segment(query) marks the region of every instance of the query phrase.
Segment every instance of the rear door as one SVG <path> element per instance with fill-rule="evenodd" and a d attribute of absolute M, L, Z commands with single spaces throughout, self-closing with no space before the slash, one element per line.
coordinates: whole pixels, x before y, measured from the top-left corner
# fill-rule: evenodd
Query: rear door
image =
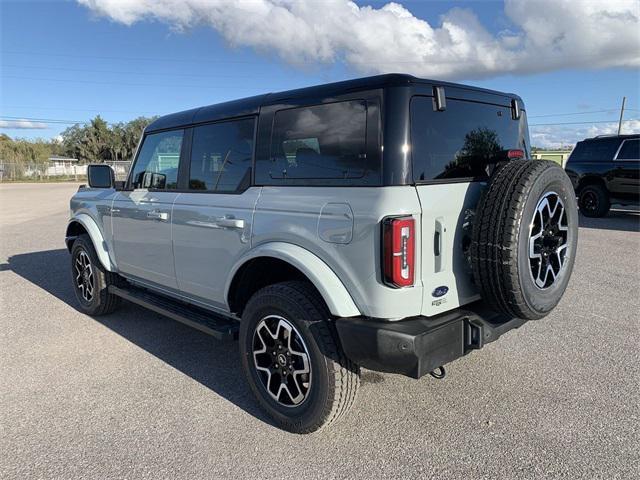
<path fill-rule="evenodd" d="M 185 173 L 188 179 L 187 190 L 180 194 L 173 207 L 173 247 L 178 287 L 182 293 L 218 308 L 225 308 L 224 288 L 231 268 L 250 247 L 253 211 L 260 192 L 260 187 L 250 187 L 256 117 L 246 117 L 193 127 L 192 146 Z"/>
<path fill-rule="evenodd" d="M 466 304 L 479 298 L 473 281 L 468 256 L 474 212 L 487 177 L 487 159 L 494 158 L 503 150 L 521 149 L 529 153 L 527 126 L 524 110 L 516 121 L 512 117 L 511 107 L 447 98 L 445 111 L 438 111 L 434 106 L 433 97 L 415 95 L 410 102 L 413 175 L 422 209 L 422 280 L 424 288 L 422 314 L 429 316 Z"/>
<path fill-rule="evenodd" d="M 613 177 L 612 185 L 615 187 L 614 195 L 624 200 L 637 201 L 640 195 L 640 138 L 623 140 L 614 160 L 615 165 L 612 173 Z"/>
<path fill-rule="evenodd" d="M 171 219 L 173 203 L 178 196 L 177 190 L 178 167 L 183 143 L 184 129 L 149 134 L 145 136 L 132 170 L 126 190 L 117 192 L 112 207 L 112 222 L 114 251 L 119 271 L 124 274 L 153 285 L 172 288 L 177 288 L 173 258 L 173 252 L 171 238 Z"/>

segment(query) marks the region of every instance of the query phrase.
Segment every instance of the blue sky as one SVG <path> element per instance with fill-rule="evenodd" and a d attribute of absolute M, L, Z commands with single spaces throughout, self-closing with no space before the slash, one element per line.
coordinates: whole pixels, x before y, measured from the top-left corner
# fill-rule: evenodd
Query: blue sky
<path fill-rule="evenodd" d="M 70 125 L 53 121 L 85 121 L 98 114 L 113 123 L 271 91 L 278 91 L 386 71 L 403 71 L 517 93 L 526 101 L 534 144 L 549 146 L 573 142 L 586 135 L 609 132 L 617 121 L 622 96 L 627 96 L 626 120 L 640 119 L 640 79 L 638 71 L 639 34 L 626 33 L 625 46 L 631 38 L 631 50 L 613 55 L 621 47 L 595 41 L 583 51 L 570 42 L 571 35 L 591 38 L 608 37 L 607 28 L 616 28 L 619 36 L 625 27 L 610 26 L 592 31 L 577 30 L 580 17 L 554 22 L 541 21 L 532 28 L 514 8 L 509 10 L 502 1 L 448 2 L 406 1 L 383 16 L 384 1 L 355 2 L 360 6 L 372 6 L 357 12 L 362 24 L 354 33 L 357 40 L 335 34 L 337 19 L 327 20 L 327 4 L 320 0 L 309 1 L 304 9 L 264 22 L 264 33 L 256 37 L 255 25 L 244 29 L 243 13 L 228 8 L 191 11 L 186 19 L 171 11 L 146 10 L 137 3 L 125 10 L 110 0 L 70 1 L 1 1 L 1 29 L 0 126 L 20 126 L 37 128 L 0 128 L 11 137 L 53 138 Z M 401 37 L 414 31 L 421 39 L 431 26 L 435 35 L 423 48 L 435 48 L 423 61 L 413 61 L 416 50 Z M 538 37 L 557 35 L 567 45 L 553 46 L 537 45 Z M 343 18 L 350 8 L 344 0 L 332 0 L 332 11 Z M 314 8 L 317 12 L 318 31 L 309 32 L 309 17 L 314 24 Z M 376 44 L 380 36 L 390 31 L 392 43 Z M 638 120 L 625 123 L 625 131 L 639 130 Z M 534 126 L 539 123 L 614 122 Z M 464 37 L 453 46 L 449 40 L 458 34 Z M 480 50 L 469 50 L 482 42 L 489 42 Z M 551 58 L 556 50 L 563 50 L 559 58 Z M 285 4 L 294 0 L 265 0 Z M 161 0 L 157 3 L 171 6 L 171 0 Z M 637 8 L 631 15 L 637 25 Z M 250 8 L 264 0 L 253 0 Z M 545 6 L 541 0 L 535 11 Z"/>

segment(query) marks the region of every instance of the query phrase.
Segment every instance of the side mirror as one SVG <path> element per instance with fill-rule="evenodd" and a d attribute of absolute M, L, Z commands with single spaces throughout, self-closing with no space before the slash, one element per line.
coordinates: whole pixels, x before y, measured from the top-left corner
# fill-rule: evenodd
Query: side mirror
<path fill-rule="evenodd" d="M 164 189 L 166 184 L 166 175 L 164 174 L 153 172 L 145 172 L 144 175 L 142 184 L 143 188 Z"/>
<path fill-rule="evenodd" d="M 105 189 L 114 188 L 115 182 L 115 175 L 113 170 L 110 166 L 102 164 L 90 164 L 87 168 L 88 185 L 92 188 L 103 188 Z"/>

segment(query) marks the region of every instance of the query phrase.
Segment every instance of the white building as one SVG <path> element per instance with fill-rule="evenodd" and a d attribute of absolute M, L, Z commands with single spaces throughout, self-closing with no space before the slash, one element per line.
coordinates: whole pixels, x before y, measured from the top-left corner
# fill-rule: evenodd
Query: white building
<path fill-rule="evenodd" d="M 53 156 L 49 158 L 49 165 L 46 170 L 45 175 L 48 176 L 65 176 L 86 175 L 87 165 L 78 165 L 78 159 Z"/>

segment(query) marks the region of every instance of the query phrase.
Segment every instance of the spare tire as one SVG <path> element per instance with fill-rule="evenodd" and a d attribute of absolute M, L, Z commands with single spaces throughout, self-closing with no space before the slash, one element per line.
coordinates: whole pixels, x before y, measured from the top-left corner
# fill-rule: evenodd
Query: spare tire
<path fill-rule="evenodd" d="M 470 251 L 474 279 L 486 303 L 495 310 L 511 316 L 526 319 L 538 319 L 544 317 L 558 304 L 569 282 L 575 259 L 578 231 L 578 215 L 575 194 L 570 181 L 563 169 L 557 163 L 535 160 L 520 160 L 507 163 L 495 171 L 480 199 L 474 221 Z"/>

